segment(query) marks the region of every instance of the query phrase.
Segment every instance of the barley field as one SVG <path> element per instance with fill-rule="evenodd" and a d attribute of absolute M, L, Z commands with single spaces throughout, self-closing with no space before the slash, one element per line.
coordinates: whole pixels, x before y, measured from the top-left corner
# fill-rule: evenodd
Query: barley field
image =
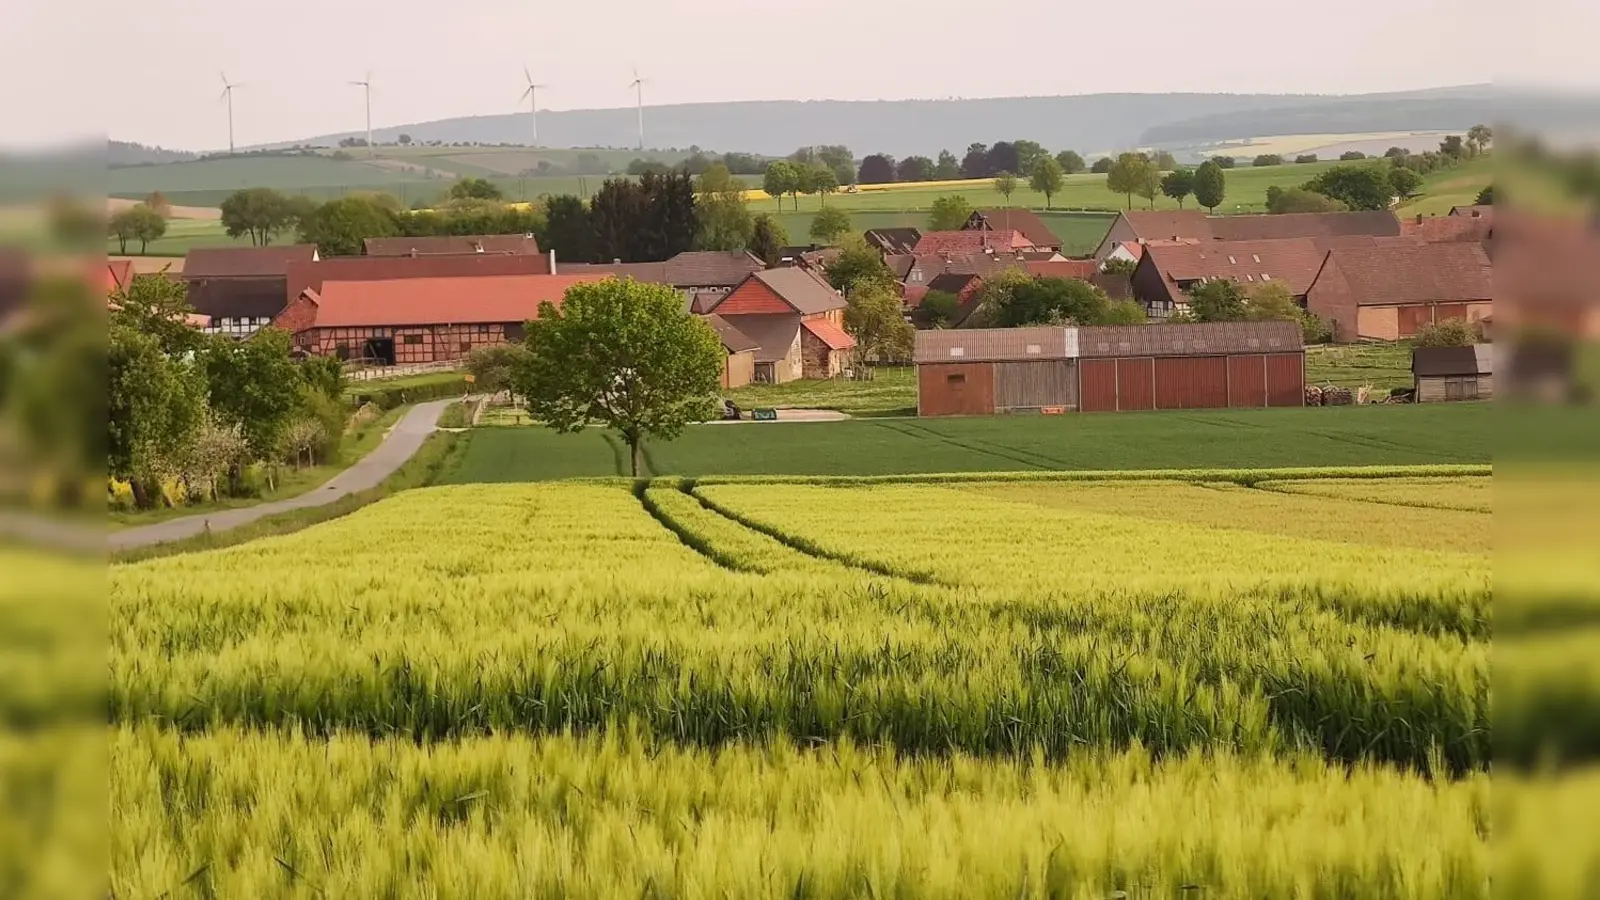
<path fill-rule="evenodd" d="M 329 524 L 229 548 L 112 567 L 110 616 L 111 890 L 112 896 L 714 898 L 1488 897 L 1490 498 L 1487 475 L 1395 468 L 1356 470 L 911 480 L 901 483 L 719 479 L 460 485 L 408 491 Z"/>

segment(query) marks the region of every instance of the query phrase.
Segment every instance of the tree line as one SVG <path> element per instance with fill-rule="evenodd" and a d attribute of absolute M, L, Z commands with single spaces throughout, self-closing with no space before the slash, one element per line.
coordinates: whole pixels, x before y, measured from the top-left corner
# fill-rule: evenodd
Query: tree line
<path fill-rule="evenodd" d="M 337 456 L 347 419 L 339 360 L 319 357 L 291 360 L 288 334 L 274 328 L 261 329 L 247 342 L 201 332 L 188 325 L 184 284 L 160 277 L 141 277 L 112 295 L 105 352 L 108 366 L 106 446 L 109 476 L 130 485 L 134 507 L 152 509 L 175 484 L 179 502 L 254 495 L 272 489 L 279 466 L 315 465 Z"/>

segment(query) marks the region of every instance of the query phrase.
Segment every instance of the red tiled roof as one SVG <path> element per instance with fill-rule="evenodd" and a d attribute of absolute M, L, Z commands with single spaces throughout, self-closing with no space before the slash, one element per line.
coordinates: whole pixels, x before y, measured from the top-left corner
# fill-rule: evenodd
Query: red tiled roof
<path fill-rule="evenodd" d="M 1026 271 L 1037 277 L 1048 277 L 1088 279 L 1100 269 L 1096 260 L 1065 260 L 1063 261 L 1031 261 L 1023 263 Z"/>
<path fill-rule="evenodd" d="M 914 308 L 920 305 L 931 288 L 927 285 L 902 286 L 902 294 L 903 304 L 909 308 Z"/>
<path fill-rule="evenodd" d="M 410 257 L 355 256 L 291 262 L 286 275 L 286 302 L 291 301 L 308 287 L 320 289 L 325 282 L 340 280 L 379 281 L 418 278 L 444 278 L 550 274 L 548 257 L 540 255 L 504 254 L 466 254 Z"/>
<path fill-rule="evenodd" d="M 1397 242 L 1378 247 L 1336 248 L 1328 252 L 1328 277 L 1341 277 L 1348 286 L 1358 305 L 1389 305 L 1428 302 L 1454 302 L 1491 301 L 1494 295 L 1492 272 L 1488 257 L 1478 243 L 1421 244 L 1410 242 Z"/>
<path fill-rule="evenodd" d="M 603 280 L 603 275 L 516 275 L 448 278 L 419 278 L 378 281 L 327 281 L 319 292 L 308 292 L 318 304 L 314 327 L 374 327 L 446 324 L 513 323 L 536 319 L 539 304 L 545 300 L 560 304 L 568 287 Z"/>
<path fill-rule="evenodd" d="M 409 237 L 365 238 L 363 242 L 366 255 L 387 257 L 408 256 L 483 254 L 511 254 L 536 255 L 541 252 L 532 234 L 508 234 L 504 235 L 452 235 Z"/>
<path fill-rule="evenodd" d="M 311 261 L 317 257 L 317 246 L 312 244 L 278 246 L 193 248 L 189 251 L 184 261 L 183 277 L 187 279 L 234 277 L 238 278 L 257 277 L 285 277 L 290 263 L 298 261 Z"/>
<path fill-rule="evenodd" d="M 983 252 L 987 249 L 1004 250 L 1031 247 L 1031 242 L 1017 230 L 963 230 L 959 231 L 936 231 L 922 234 L 915 248 L 915 254 L 920 255 L 940 253 L 962 254 Z"/>
<path fill-rule="evenodd" d="M 557 260 L 556 269 L 557 274 L 594 274 L 633 278 L 638 281 L 670 285 L 683 288 L 700 287 L 733 287 L 749 275 L 766 267 L 761 260 L 745 252 L 703 251 L 687 251 L 665 261 L 626 263 L 570 263 Z"/>
<path fill-rule="evenodd" d="M 1392 236 L 1401 234 L 1398 218 L 1390 211 L 1372 211 L 1209 216 L 1197 210 L 1163 211 L 1133 211 L 1121 213 L 1137 236 L 1145 241 L 1195 239 L 1206 241 L 1274 240 L 1355 235 Z"/>
<path fill-rule="evenodd" d="M 1028 242 L 1035 246 L 1042 247 L 1059 248 L 1062 244 L 1061 239 L 1055 235 L 1041 218 L 1030 209 L 975 209 L 973 216 L 983 222 L 993 231 L 1013 230 L 1021 233 Z"/>
<path fill-rule="evenodd" d="M 847 350 L 856 346 L 855 339 L 842 330 L 825 319 L 807 319 L 802 321 L 802 326 L 813 335 L 824 342 L 831 350 Z"/>
<path fill-rule="evenodd" d="M 804 315 L 810 315 L 844 307 L 846 300 L 836 292 L 819 276 L 806 269 L 793 266 L 756 272 L 749 276 L 760 281 L 798 312 Z"/>

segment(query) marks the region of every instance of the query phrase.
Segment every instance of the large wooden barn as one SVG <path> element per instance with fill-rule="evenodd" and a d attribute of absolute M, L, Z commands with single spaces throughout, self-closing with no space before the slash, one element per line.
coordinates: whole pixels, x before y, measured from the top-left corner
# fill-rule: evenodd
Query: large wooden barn
<path fill-rule="evenodd" d="M 915 361 L 918 374 L 918 409 L 921 416 L 976 415 L 1024 411 L 1047 412 L 1302 406 L 1304 401 L 1304 345 L 1299 325 L 1291 322 L 1224 323 L 922 331 L 916 335 Z"/>

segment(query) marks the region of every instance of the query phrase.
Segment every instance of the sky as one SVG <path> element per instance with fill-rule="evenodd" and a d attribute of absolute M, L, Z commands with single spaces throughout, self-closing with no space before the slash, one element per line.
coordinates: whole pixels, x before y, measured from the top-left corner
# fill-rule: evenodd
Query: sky
<path fill-rule="evenodd" d="M 1512 9 L 1480 0 L 1343 0 L 1337 5 L 1245 0 L 1216 5 L 1189 0 L 1143 0 L 1132 7 L 1046 0 L 1032 5 L 994 6 L 963 0 L 808 0 L 801 8 L 760 0 L 621 0 L 551 4 L 520 0 L 155 0 L 115 6 L 108 0 L 18 0 L 6 10 L 0 62 L 0 146 L 37 146 L 100 135 L 181 149 L 212 150 L 228 145 L 220 72 L 235 82 L 235 140 L 241 146 L 362 128 L 362 91 L 347 82 L 372 75 L 374 127 L 518 110 L 525 64 L 541 84 L 540 107 L 557 110 L 630 106 L 633 66 L 646 78 L 645 103 L 796 99 L 889 99 L 1176 91 L 1356 93 L 1502 81 L 1600 89 L 1600 64 L 1590 44 L 1600 29 L 1600 5 L 1582 0 L 1535 0 Z M 1007 10 L 1008 21 L 995 20 L 982 10 Z"/>

